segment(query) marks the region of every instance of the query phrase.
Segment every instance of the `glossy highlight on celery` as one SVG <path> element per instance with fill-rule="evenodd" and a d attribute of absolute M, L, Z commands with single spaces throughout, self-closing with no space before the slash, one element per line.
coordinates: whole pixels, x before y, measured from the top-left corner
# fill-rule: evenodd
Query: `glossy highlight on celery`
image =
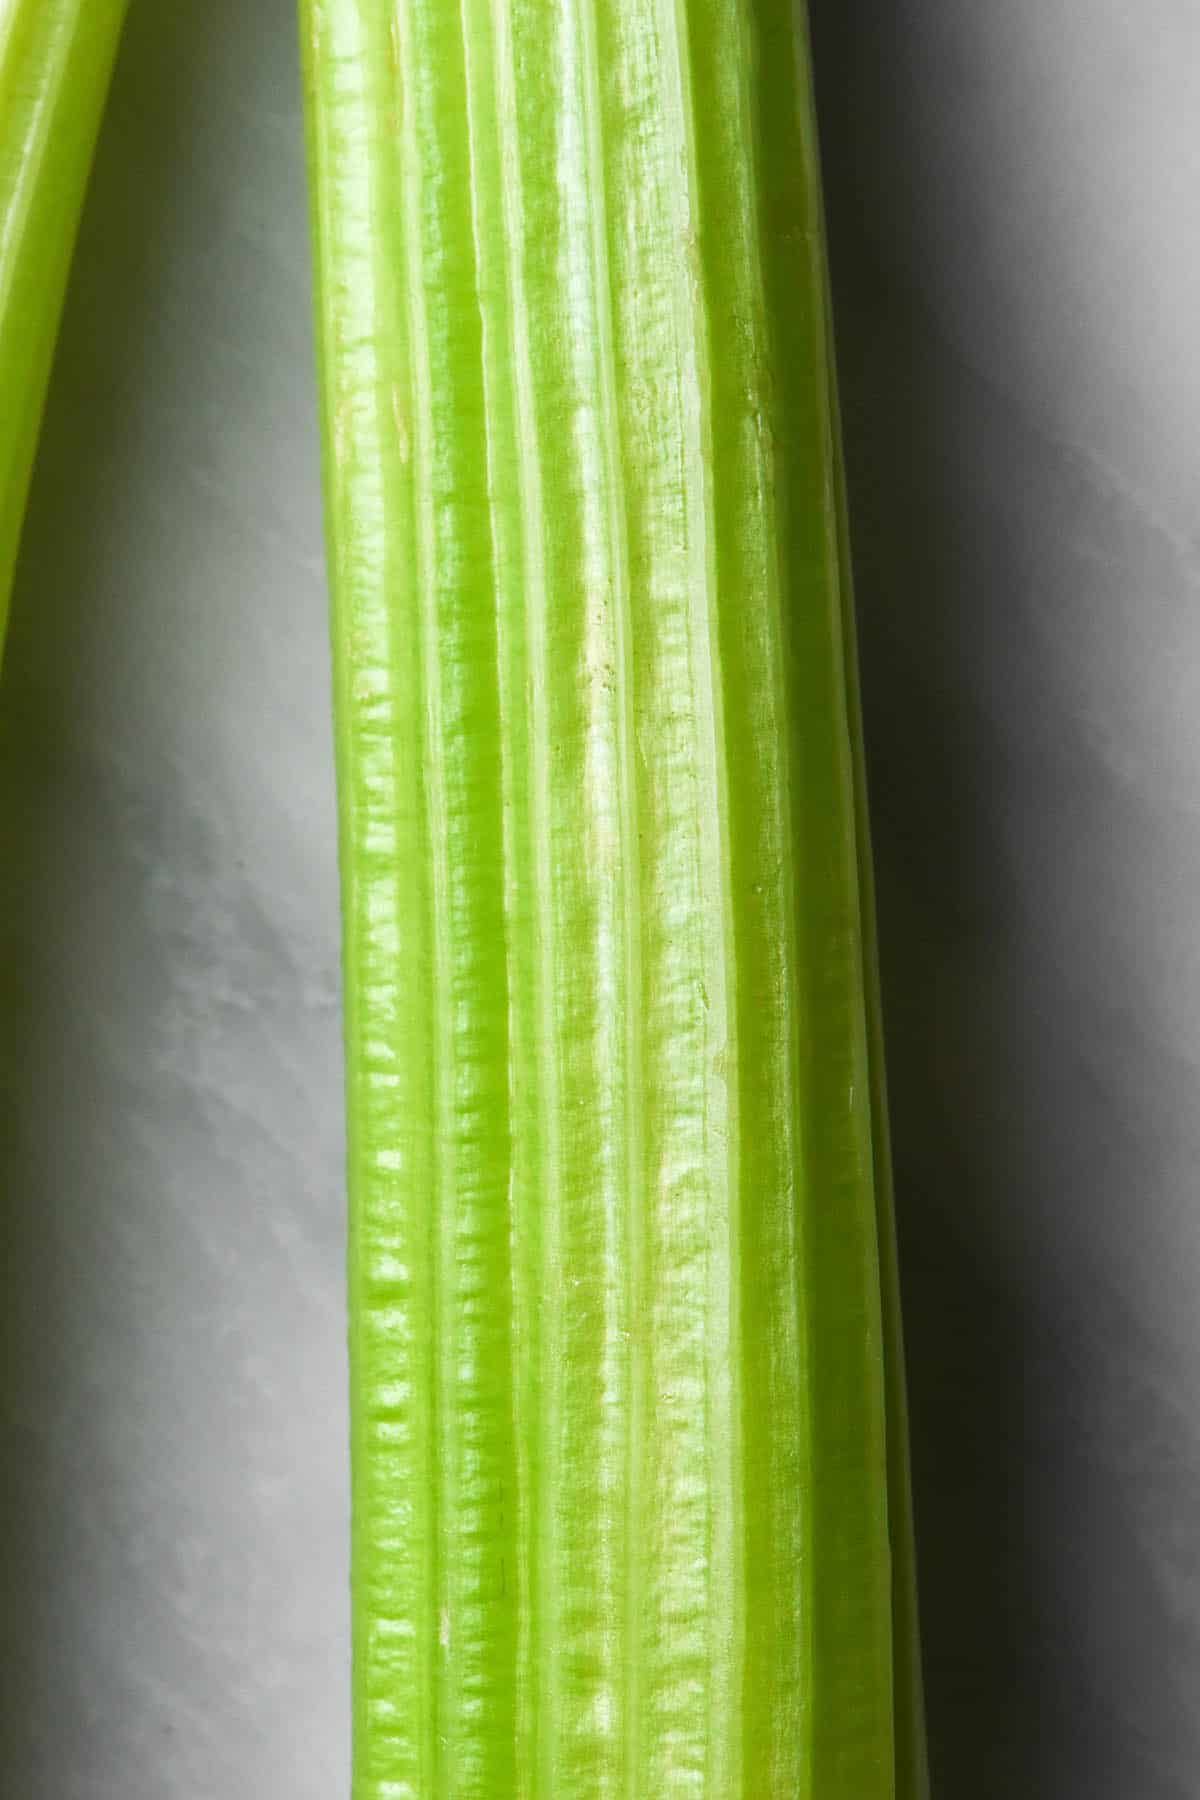
<path fill-rule="evenodd" d="M 806 35 L 786 0 L 303 0 L 333 631 L 344 919 L 351 1225 L 356 1800 L 591 1800 L 914 1800 L 925 1791 L 899 1333 L 827 286 Z"/>

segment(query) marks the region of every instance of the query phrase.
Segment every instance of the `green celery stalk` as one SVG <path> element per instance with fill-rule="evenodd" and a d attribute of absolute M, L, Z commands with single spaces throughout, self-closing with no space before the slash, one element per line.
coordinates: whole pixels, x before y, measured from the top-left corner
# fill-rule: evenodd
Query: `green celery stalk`
<path fill-rule="evenodd" d="M 127 0 L 0 0 L 0 645 L 2 649 L 17 544 L 72 251 Z"/>
<path fill-rule="evenodd" d="M 303 0 L 333 627 L 344 923 L 351 1227 L 355 1793 L 359 1800 L 415 1796 L 748 1800 L 912 1800 L 926 1792 L 899 1329 L 849 580 L 807 35 L 787 0 Z"/>

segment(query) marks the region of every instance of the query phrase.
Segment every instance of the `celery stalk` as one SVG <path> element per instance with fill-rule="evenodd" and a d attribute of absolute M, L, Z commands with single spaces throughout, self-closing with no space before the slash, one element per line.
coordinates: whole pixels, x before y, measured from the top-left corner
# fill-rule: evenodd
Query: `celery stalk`
<path fill-rule="evenodd" d="M 0 0 L 0 467 L 0 649 L 3 642 L 14 562 L 35 445 L 76 231 L 127 0 Z"/>
<path fill-rule="evenodd" d="M 859 749 L 827 287 L 806 34 L 786 0 L 303 0 L 331 585 L 344 909 L 351 1227 L 355 1793 L 362 1800 L 417 1796 L 912 1800 L 925 1791 L 899 1340 Z"/>

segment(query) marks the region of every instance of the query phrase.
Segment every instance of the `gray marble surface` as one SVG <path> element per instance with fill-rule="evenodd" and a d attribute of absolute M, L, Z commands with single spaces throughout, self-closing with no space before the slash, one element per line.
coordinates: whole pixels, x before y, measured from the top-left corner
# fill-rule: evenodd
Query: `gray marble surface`
<path fill-rule="evenodd" d="M 348 1792 L 348 1639 L 342 1143 L 337 905 L 327 655 L 300 100 L 294 0 L 134 0 L 75 268 L 29 516 L 0 697 L 0 1173 L 5 1219 L 0 1368 L 0 1794 L 26 1800 L 328 1800 Z"/>
<path fill-rule="evenodd" d="M 909 1335 L 936 1800 L 1193 1800 L 1200 1792 L 1200 431 L 1200 12 L 1186 0 L 813 0 L 863 635 Z M 31 508 L 0 700 L 0 1173 L 6 1224 L 0 1328 L 0 1790 L 24 1800 L 325 1800 L 348 1792 L 343 1226 L 335 859 L 302 145 L 293 0 L 134 0 L 79 253 Z"/>
<path fill-rule="evenodd" d="M 865 670 L 911 1369 L 931 1725 L 939 1800 L 1195 1800 L 1200 1790 L 1200 318 L 1200 10 L 1188 0 L 813 0 Z"/>

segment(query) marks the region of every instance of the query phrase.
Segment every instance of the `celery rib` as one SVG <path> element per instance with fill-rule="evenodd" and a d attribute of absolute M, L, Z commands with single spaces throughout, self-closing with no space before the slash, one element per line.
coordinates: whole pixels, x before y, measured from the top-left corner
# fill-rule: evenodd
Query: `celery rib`
<path fill-rule="evenodd" d="M 13 568 L 66 281 L 95 142 L 127 0 L 0 0 L 0 396 L 0 650 L 3 645 Z"/>
<path fill-rule="evenodd" d="M 805 34 L 786 0 L 303 0 L 331 578 L 346 973 L 354 1496 L 355 1795 L 361 1800 L 415 1796 L 744 1800 L 920 1800 L 923 1781 L 898 1340 L 854 669 L 819 187 Z"/>

